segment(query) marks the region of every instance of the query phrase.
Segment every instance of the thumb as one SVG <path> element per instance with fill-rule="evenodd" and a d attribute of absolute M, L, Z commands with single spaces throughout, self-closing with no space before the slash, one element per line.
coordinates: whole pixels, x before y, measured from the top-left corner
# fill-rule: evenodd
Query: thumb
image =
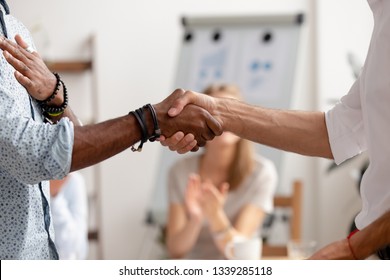
<path fill-rule="evenodd" d="M 190 91 L 186 91 L 186 92 L 176 99 L 173 103 L 170 109 L 168 110 L 168 114 L 170 117 L 174 117 L 178 115 L 183 109 L 186 105 L 191 104 L 197 105 L 203 107 L 201 103 L 203 102 L 199 102 L 199 98 L 197 98 L 197 94 L 194 92 Z"/>

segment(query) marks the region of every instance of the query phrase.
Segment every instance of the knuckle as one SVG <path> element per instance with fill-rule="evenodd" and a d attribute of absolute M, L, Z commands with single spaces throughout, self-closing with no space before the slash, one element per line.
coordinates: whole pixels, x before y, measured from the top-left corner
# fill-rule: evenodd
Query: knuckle
<path fill-rule="evenodd" d="M 167 146 L 167 145 L 166 141 L 160 141 L 160 144 L 163 146 Z"/>
<path fill-rule="evenodd" d="M 184 139 L 186 142 L 190 143 L 194 141 L 194 135 L 192 134 L 187 134 Z"/>
<path fill-rule="evenodd" d="M 174 92 L 178 94 L 184 94 L 185 92 L 185 90 L 181 88 L 177 88 Z"/>

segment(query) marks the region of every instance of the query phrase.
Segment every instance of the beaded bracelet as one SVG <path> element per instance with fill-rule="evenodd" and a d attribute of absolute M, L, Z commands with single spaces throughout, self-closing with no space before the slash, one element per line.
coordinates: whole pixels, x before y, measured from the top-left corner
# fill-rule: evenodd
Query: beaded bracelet
<path fill-rule="evenodd" d="M 56 84 L 55 88 L 53 92 L 47 99 L 41 101 L 37 101 L 42 105 L 47 105 L 49 102 L 53 100 L 59 91 L 60 86 L 61 82 L 61 79 L 58 73 L 54 72 L 53 73 L 56 78 Z"/>
<path fill-rule="evenodd" d="M 66 109 L 68 104 L 68 100 L 67 89 L 64 82 L 61 79 L 60 82 L 62 84 L 63 90 L 63 94 L 64 100 L 61 106 L 50 106 L 46 104 L 48 103 L 39 103 L 41 104 L 41 108 L 44 114 L 45 114 L 51 117 L 56 117 L 64 113 L 65 109 Z"/>

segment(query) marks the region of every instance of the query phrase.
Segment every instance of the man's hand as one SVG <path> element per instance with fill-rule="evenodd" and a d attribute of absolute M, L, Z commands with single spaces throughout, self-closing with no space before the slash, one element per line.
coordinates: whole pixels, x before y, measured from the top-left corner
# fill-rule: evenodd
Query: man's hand
<path fill-rule="evenodd" d="M 195 139 L 194 135 L 190 133 L 186 135 L 185 136 L 183 132 L 179 131 L 170 137 L 166 139 L 163 135 L 157 140 L 160 141 L 161 145 L 169 147 L 170 151 L 175 151 L 180 154 L 184 154 L 190 151 L 196 152 L 199 148 Z"/>
<path fill-rule="evenodd" d="M 343 239 L 332 243 L 326 246 L 315 253 L 308 259 L 312 260 L 351 260 L 355 259 L 349 247 L 347 239 Z"/>
<path fill-rule="evenodd" d="M 175 101 L 184 94 L 184 90 L 178 89 L 173 92 L 173 93 L 160 103 L 154 105 L 159 123 L 162 133 L 165 137 L 170 137 L 177 132 L 180 131 L 185 134 L 183 135 L 192 134 L 197 142 L 198 147 L 205 146 L 206 141 L 212 140 L 216 136 L 222 134 L 222 127 L 219 121 L 215 118 L 206 110 L 200 107 L 191 104 L 187 105 L 181 110 L 179 114 L 174 117 L 170 117 L 167 113 Z"/>
<path fill-rule="evenodd" d="M 187 91 L 176 98 L 173 103 L 171 107 L 168 112 L 168 116 L 174 117 L 180 114 L 187 105 L 190 104 L 196 105 L 205 109 L 211 114 L 221 123 L 221 121 L 218 117 L 216 108 L 217 108 L 216 102 L 216 98 L 203 94 L 191 91 Z"/>
<path fill-rule="evenodd" d="M 15 77 L 20 84 L 25 87 L 29 94 L 34 98 L 38 100 L 45 100 L 52 94 L 56 84 L 56 77 L 53 75 L 37 52 L 31 51 L 27 43 L 22 39 L 20 35 L 15 36 L 16 43 L 15 43 L 8 39 L 1 37 L 0 40 L 0 47 L 3 51 L 4 58 L 15 68 Z M 62 104 L 62 100 L 56 103 Z"/>

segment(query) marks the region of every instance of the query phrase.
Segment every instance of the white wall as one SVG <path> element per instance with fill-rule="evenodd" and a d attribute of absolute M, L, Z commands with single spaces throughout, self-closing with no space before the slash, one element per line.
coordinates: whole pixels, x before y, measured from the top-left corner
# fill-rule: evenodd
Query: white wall
<path fill-rule="evenodd" d="M 87 57 L 91 54 L 86 45 L 87 38 L 94 33 L 96 37 L 96 62 L 98 82 L 97 87 L 99 108 L 91 108 L 86 95 L 90 91 L 88 74 L 84 74 L 79 77 L 67 76 L 72 100 L 71 105 L 88 121 L 89 116 L 95 111 L 99 112 L 98 119 L 103 120 L 122 115 L 148 102 L 157 103 L 171 92 L 182 32 L 179 18 L 184 15 L 256 14 L 293 13 L 303 11 L 307 16 L 307 20 L 303 28 L 301 45 L 297 68 L 297 82 L 294 87 L 295 100 L 293 107 L 297 109 L 312 109 L 317 105 L 315 65 L 316 58 L 315 45 L 310 35 L 314 28 L 313 19 L 314 0 L 133 0 L 129 1 L 121 0 L 102 1 L 96 0 L 36 0 L 32 1 L 18 0 L 8 0 L 12 12 L 31 29 L 39 22 L 45 31 L 36 32 L 37 40 L 44 33 L 49 38 L 50 44 L 42 49 L 46 57 L 55 59 Z M 145 232 L 144 217 L 155 182 L 154 175 L 158 167 L 160 146 L 148 143 L 140 154 L 127 151 L 101 164 L 103 248 L 104 259 L 134 259 L 138 257 Z M 322 227 L 317 226 L 318 214 L 327 219 L 325 212 L 318 210 L 318 181 L 317 160 L 289 154 L 286 163 L 282 180 L 288 185 L 292 178 L 302 178 L 305 184 L 304 227 L 304 237 L 329 239 L 329 235 L 324 236 Z M 350 13 L 356 16 L 348 23 L 351 27 L 360 21 L 357 16 L 360 10 L 351 12 L 347 7 L 338 7 L 335 3 L 350 3 L 354 0 L 320 1 L 318 12 L 322 15 L 319 27 L 324 34 L 328 34 L 327 21 L 337 20 L 332 9 L 339 9 L 341 14 Z M 319 55 L 321 62 L 335 59 L 335 55 L 347 40 L 340 40 L 328 54 L 320 49 Z M 328 89 L 322 88 L 329 84 L 328 79 L 319 81 L 319 90 L 322 96 Z M 336 76 L 331 78 L 335 85 L 345 84 L 344 76 Z M 333 27 L 346 24 L 341 16 Z M 327 39 L 327 35 L 318 38 L 321 45 Z M 328 70 L 320 66 L 319 70 L 322 76 Z M 331 91 L 345 92 L 344 88 Z M 336 33 L 340 30 L 335 28 Z"/>

